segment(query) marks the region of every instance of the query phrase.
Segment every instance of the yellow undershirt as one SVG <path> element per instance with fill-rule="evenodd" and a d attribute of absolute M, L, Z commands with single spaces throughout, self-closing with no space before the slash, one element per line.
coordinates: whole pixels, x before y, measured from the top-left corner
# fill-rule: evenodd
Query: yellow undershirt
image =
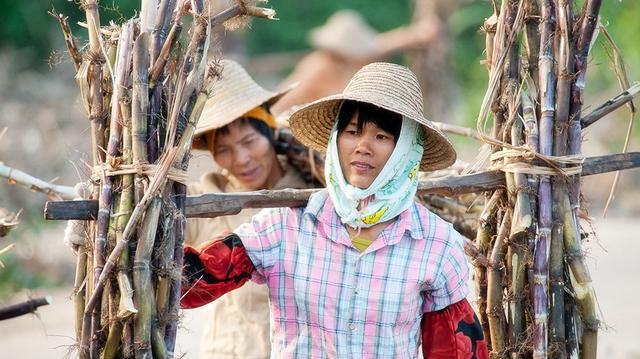
<path fill-rule="evenodd" d="M 357 236 L 352 239 L 352 243 L 360 252 L 364 252 L 373 242 L 373 240 L 371 240 L 364 238 L 360 236 Z"/>

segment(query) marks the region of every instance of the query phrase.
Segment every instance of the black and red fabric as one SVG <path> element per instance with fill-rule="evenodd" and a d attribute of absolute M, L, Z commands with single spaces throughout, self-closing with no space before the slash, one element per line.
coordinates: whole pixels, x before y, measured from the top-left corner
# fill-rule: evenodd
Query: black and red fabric
<path fill-rule="evenodd" d="M 421 325 L 423 348 L 424 359 L 488 359 L 489 355 L 486 341 L 479 321 L 468 301 L 465 299 L 438 311 L 424 313 Z"/>
<path fill-rule="evenodd" d="M 255 268 L 248 255 L 239 237 L 233 233 L 224 237 L 220 237 L 203 246 L 201 251 L 190 246 L 184 246 L 184 260 L 185 266 L 183 271 L 184 279 L 182 285 L 181 307 L 185 309 L 197 308 L 213 301 L 232 290 L 240 287 L 250 279 Z"/>

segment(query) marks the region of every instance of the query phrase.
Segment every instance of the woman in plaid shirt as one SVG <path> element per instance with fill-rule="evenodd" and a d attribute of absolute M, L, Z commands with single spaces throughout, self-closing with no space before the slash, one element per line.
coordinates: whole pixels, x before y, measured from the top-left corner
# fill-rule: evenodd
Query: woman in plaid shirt
<path fill-rule="evenodd" d="M 448 140 L 423 115 L 421 91 L 414 75 L 406 67 L 385 63 L 374 63 L 361 68 L 342 93 L 313 102 L 293 114 L 289 121 L 294 135 L 307 146 L 326 153 L 325 174 L 327 189 L 313 194 L 305 208 L 281 208 L 264 210 L 229 235 L 217 238 L 198 249 L 185 247 L 185 281 L 181 303 L 184 309 L 201 306 L 242 285 L 250 279 L 268 285 L 272 322 L 272 358 L 416 358 L 420 344 L 425 358 L 489 358 L 479 322 L 467 300 L 469 269 L 460 235 L 446 222 L 415 201 L 419 170 L 430 171 L 447 167 L 455 161 L 455 151 Z"/>

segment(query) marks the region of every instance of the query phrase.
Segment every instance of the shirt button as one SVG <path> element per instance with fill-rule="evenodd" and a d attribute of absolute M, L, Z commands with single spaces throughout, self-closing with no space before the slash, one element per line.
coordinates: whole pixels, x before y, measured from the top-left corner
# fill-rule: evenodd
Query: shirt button
<path fill-rule="evenodd" d="M 351 331 L 355 331 L 355 329 L 356 329 L 354 324 L 349 324 L 349 328 Z"/>

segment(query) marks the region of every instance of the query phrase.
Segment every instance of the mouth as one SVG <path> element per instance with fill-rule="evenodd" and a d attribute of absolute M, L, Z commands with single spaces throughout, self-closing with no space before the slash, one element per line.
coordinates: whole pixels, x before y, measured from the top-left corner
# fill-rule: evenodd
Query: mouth
<path fill-rule="evenodd" d="M 258 172 L 259 171 L 259 167 L 256 167 L 249 170 L 238 173 L 238 177 L 239 177 L 246 180 L 250 179 L 255 176 Z"/>
<path fill-rule="evenodd" d="M 358 173 L 364 173 L 368 172 L 373 169 L 375 167 L 366 162 L 360 161 L 352 161 L 351 163 L 350 161 L 350 166 Z"/>

